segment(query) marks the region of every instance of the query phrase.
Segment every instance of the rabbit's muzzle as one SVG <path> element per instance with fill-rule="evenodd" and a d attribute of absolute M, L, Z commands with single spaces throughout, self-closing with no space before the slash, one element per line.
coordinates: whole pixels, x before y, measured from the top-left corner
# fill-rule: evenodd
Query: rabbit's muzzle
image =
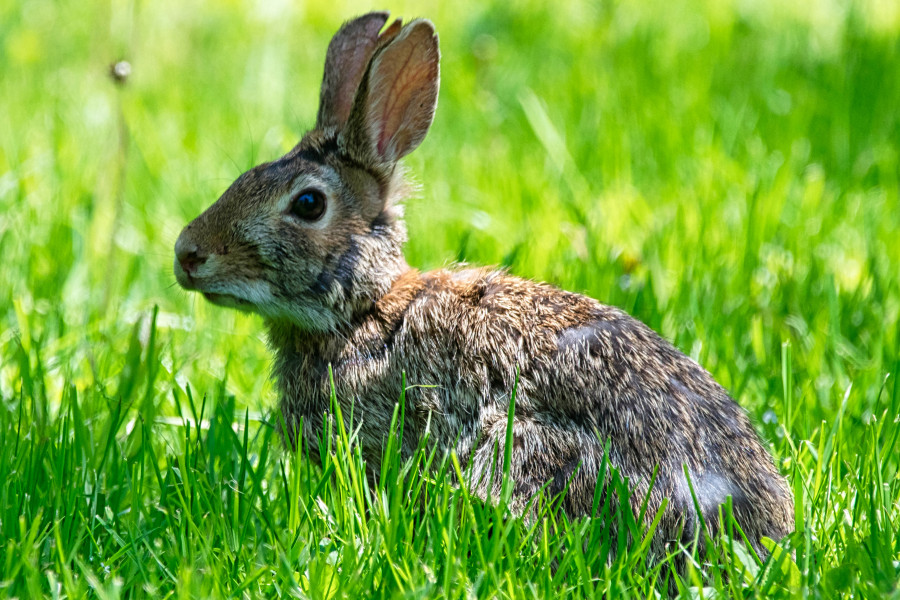
<path fill-rule="evenodd" d="M 175 246 L 175 253 L 174 272 L 179 285 L 186 289 L 195 289 L 193 278 L 197 275 L 198 269 L 207 262 L 208 255 L 204 252 L 194 243 L 188 239 L 183 233 L 178 239 Z"/>

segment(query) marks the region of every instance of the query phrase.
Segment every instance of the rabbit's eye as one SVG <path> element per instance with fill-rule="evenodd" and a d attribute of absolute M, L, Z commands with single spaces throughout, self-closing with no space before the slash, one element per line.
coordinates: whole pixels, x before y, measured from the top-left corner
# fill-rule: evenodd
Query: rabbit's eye
<path fill-rule="evenodd" d="M 320 218 L 324 214 L 326 206 L 326 201 L 324 195 L 320 191 L 313 189 L 308 189 L 300 192 L 292 201 L 290 208 L 291 213 L 297 217 L 306 221 L 314 221 Z"/>

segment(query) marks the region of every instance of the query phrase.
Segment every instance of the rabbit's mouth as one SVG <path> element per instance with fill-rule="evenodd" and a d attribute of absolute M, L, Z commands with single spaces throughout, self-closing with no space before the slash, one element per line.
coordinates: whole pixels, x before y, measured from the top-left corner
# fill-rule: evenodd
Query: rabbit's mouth
<path fill-rule="evenodd" d="M 236 308 L 242 310 L 252 310 L 254 307 L 253 303 L 238 297 L 229 294 L 206 292 L 201 292 L 206 299 L 214 304 L 225 307 Z"/>

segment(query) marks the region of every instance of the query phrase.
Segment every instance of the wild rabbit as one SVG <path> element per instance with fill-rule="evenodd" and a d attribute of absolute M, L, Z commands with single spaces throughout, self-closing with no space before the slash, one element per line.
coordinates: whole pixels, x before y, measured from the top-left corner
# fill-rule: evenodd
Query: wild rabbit
<path fill-rule="evenodd" d="M 793 502 L 789 489 L 743 411 L 703 368 L 628 314 L 589 298 L 485 268 L 455 268 L 422 273 L 407 266 L 401 248 L 407 237 L 399 205 L 408 192 L 399 160 L 420 145 L 434 117 L 439 87 L 439 43 L 432 23 L 422 19 L 385 26 L 389 13 L 377 11 L 348 22 L 335 35 L 328 48 L 316 124 L 287 155 L 243 173 L 217 201 L 183 230 L 175 246 L 174 272 L 183 289 L 199 291 L 214 304 L 260 313 L 267 327 L 290 442 L 318 439 L 329 410 L 329 364 L 344 416 L 353 413 L 366 460 L 377 471 L 404 371 L 408 388 L 403 452 L 412 452 L 428 427 L 431 443 L 455 453 L 476 475 L 473 492 L 483 497 L 499 494 L 499 476 L 490 481 L 497 446 L 503 449 L 512 387 L 519 371 L 512 449 L 513 511 L 523 511 L 530 497 L 546 483 L 551 494 L 569 486 L 563 507 L 572 516 L 590 513 L 606 442 L 609 461 L 630 484 L 635 512 L 649 493 L 648 520 L 668 498 L 653 544 L 692 540 L 699 522 L 685 467 L 708 529 L 719 527 L 718 506 L 731 496 L 734 516 L 758 552 L 761 536 L 779 539 L 792 530 Z"/>

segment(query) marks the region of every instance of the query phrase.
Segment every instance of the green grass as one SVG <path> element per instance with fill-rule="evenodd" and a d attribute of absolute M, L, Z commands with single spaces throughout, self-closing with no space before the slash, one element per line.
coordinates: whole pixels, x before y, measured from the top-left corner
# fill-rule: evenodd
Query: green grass
<path fill-rule="evenodd" d="M 351 436 L 339 436 L 318 466 L 283 450 L 260 320 L 213 307 L 173 286 L 172 245 L 182 226 L 213 201 L 242 170 L 287 151 L 313 121 L 326 43 L 342 20 L 371 8 L 346 3 L 50 1 L 0 2 L 0 483 L 0 592 L 13 597 L 407 597 L 492 598 L 652 596 L 673 587 L 686 597 L 900 597 L 900 387 L 895 378 L 900 362 L 900 9 L 895 2 L 638 0 L 583 3 L 447 3 L 436 9 L 400 1 L 389 6 L 396 15 L 432 17 L 441 35 L 443 80 L 437 118 L 428 139 L 407 161 L 424 191 L 408 203 L 409 263 L 427 269 L 457 260 L 496 265 L 623 307 L 700 361 L 745 406 L 795 490 L 797 531 L 766 566 L 727 540 L 676 583 L 645 555 L 645 531 L 634 529 L 631 546 L 610 549 L 606 519 L 566 521 L 549 502 L 538 522 L 522 522 L 449 486 L 443 474 L 464 466 L 423 452 L 404 464 L 390 451 L 381 487 L 369 489 Z M 134 71 L 124 86 L 113 83 L 107 66 L 118 59 L 130 60 Z M 634 528 L 627 514 L 603 507 L 621 527 Z"/>

